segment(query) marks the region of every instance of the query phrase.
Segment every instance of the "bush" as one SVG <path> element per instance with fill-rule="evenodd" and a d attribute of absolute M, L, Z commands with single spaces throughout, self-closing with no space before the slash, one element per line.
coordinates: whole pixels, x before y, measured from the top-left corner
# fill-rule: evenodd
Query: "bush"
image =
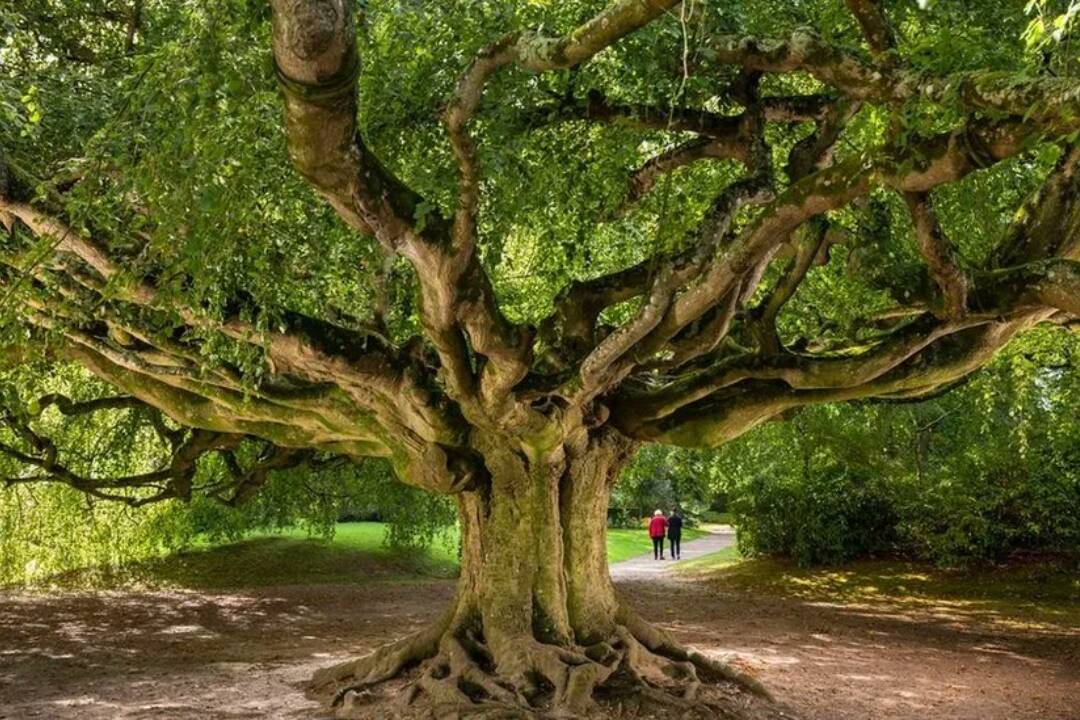
<path fill-rule="evenodd" d="M 895 540 L 896 516 L 890 490 L 886 484 L 870 480 L 837 466 L 805 478 L 756 477 L 733 503 L 739 549 L 744 554 L 780 555 L 790 557 L 801 565 L 841 563 L 857 557 L 873 555 L 891 551 Z"/>

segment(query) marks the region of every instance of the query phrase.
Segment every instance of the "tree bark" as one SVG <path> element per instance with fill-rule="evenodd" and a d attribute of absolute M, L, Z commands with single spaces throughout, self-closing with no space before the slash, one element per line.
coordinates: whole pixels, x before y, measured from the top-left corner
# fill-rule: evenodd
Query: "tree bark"
<path fill-rule="evenodd" d="M 777 717 L 760 683 L 678 644 L 663 631 L 643 621 L 619 599 L 608 572 L 605 541 L 608 498 L 618 472 L 632 452 L 632 442 L 615 433 L 606 433 L 571 446 L 560 446 L 542 455 L 518 453 L 507 438 L 480 436 L 478 444 L 490 473 L 490 483 L 458 496 L 463 558 L 455 601 L 439 621 L 415 635 L 379 649 L 373 655 L 320 671 L 312 682 L 313 693 L 335 706 L 340 717 L 370 717 L 374 709 L 366 702 L 358 708 L 357 699 L 382 682 L 406 674 L 410 682 L 392 711 L 380 706 L 378 716 L 417 717 L 610 717 L 616 704 L 623 716 L 715 717 L 721 711 L 736 717 Z"/>

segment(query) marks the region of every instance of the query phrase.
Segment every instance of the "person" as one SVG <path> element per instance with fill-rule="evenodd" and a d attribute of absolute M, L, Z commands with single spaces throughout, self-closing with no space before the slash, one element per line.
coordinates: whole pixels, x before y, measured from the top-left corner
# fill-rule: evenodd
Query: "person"
<path fill-rule="evenodd" d="M 653 543 L 654 559 L 664 559 L 664 539 L 667 526 L 667 521 L 660 509 L 657 509 L 649 524 L 649 534 Z"/>
<path fill-rule="evenodd" d="M 667 535 L 669 542 L 670 556 L 674 559 L 679 559 L 681 556 L 681 531 L 683 524 L 683 518 L 676 507 L 667 520 Z"/>

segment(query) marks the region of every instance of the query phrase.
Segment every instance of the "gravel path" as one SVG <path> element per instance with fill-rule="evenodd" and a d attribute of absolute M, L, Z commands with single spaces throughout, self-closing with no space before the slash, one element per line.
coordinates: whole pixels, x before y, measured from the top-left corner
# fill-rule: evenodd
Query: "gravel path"
<path fill-rule="evenodd" d="M 613 579 L 617 581 L 632 580 L 660 580 L 670 575 L 670 571 L 677 563 L 669 559 L 655 561 L 651 551 L 646 554 L 611 565 L 609 569 Z M 711 534 L 693 541 L 684 541 L 681 545 L 681 561 L 689 560 L 722 550 L 735 545 L 735 531 L 730 526 L 721 525 L 704 528 Z M 643 545 L 651 543 L 643 532 Z M 669 558 L 667 543 L 665 538 L 665 556 Z"/>

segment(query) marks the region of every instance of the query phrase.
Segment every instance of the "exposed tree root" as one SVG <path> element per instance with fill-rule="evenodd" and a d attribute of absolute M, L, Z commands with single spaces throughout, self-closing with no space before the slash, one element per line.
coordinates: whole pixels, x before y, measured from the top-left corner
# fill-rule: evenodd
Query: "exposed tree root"
<path fill-rule="evenodd" d="M 528 636 L 494 653 L 475 623 L 463 624 L 450 618 L 404 640 L 383 647 L 371 656 L 321 671 L 312 682 L 312 693 L 330 701 L 339 717 L 464 718 L 522 719 L 623 717 L 720 718 L 791 718 L 774 703 L 759 682 L 732 668 L 679 645 L 669 635 L 623 610 L 614 632 L 606 641 L 585 647 L 566 647 L 542 643 Z M 403 674 L 415 667 L 409 682 L 397 696 L 394 709 L 370 707 L 370 687 Z"/>
<path fill-rule="evenodd" d="M 675 660 L 689 662 L 703 675 L 705 680 L 731 682 L 769 701 L 775 701 L 773 697 L 760 681 L 726 663 L 708 657 L 675 641 L 667 632 L 644 620 L 636 613 L 622 606 L 619 613 L 619 622 L 624 624 L 638 641 L 655 654 Z"/>
<path fill-rule="evenodd" d="M 317 671 L 309 684 L 308 695 L 318 699 L 329 699 L 334 706 L 340 705 L 346 693 L 363 689 L 395 677 L 422 661 L 435 655 L 439 648 L 441 640 L 453 618 L 453 609 L 439 621 L 416 633 L 382 646 L 369 655 Z"/>

